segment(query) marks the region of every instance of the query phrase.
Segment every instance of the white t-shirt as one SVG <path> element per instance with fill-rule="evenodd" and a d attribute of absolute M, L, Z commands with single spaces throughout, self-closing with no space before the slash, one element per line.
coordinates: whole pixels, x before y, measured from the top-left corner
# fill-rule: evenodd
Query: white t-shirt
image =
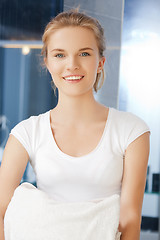
<path fill-rule="evenodd" d="M 29 154 L 31 164 L 35 172 L 37 183 L 37 187 L 45 192 L 56 201 L 65 202 L 92 201 L 103 199 L 114 194 L 120 194 L 121 190 L 121 183 L 123 171 L 123 160 L 127 146 L 142 134 L 149 131 L 149 129 L 145 122 L 138 117 L 130 113 L 119 111 L 113 108 L 109 108 L 109 112 L 104 131 L 102 136 L 98 144 L 94 150 L 84 156 L 76 157 L 70 156 L 61 151 L 57 145 L 53 136 L 50 124 L 50 110 L 38 116 L 33 116 L 28 119 L 21 122 L 14 127 L 11 132 L 21 143 Z"/>

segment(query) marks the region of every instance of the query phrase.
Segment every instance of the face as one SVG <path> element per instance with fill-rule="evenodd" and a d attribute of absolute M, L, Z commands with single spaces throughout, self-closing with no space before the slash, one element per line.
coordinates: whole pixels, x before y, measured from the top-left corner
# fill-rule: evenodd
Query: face
<path fill-rule="evenodd" d="M 77 27 L 65 27 L 55 31 L 49 38 L 47 51 L 47 57 L 45 60 L 46 65 L 58 90 L 63 93 L 68 95 L 72 95 L 83 94 L 89 92 L 93 92 L 93 86 L 96 80 L 97 73 L 99 73 L 103 67 L 106 58 L 100 58 L 97 43 L 93 32 L 87 28 Z"/>

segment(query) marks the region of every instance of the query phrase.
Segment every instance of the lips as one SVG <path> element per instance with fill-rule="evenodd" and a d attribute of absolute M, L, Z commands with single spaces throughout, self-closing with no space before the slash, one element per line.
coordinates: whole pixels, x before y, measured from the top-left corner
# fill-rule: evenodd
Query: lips
<path fill-rule="evenodd" d="M 83 80 L 81 79 L 85 76 L 81 75 L 69 75 L 62 78 L 64 79 L 64 80 L 68 82 L 74 82 L 72 83 L 76 82 L 79 82 L 81 80 Z"/>

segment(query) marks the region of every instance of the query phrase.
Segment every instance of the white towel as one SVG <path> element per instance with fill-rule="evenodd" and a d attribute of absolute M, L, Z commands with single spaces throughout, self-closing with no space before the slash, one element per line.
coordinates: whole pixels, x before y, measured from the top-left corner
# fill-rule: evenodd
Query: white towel
<path fill-rule="evenodd" d="M 5 240 L 120 240 L 120 233 L 117 231 L 119 222 L 119 195 L 114 195 L 99 202 L 77 202 L 63 203 L 57 202 L 50 198 L 47 194 L 28 183 L 22 183 L 15 191 L 10 203 L 9 204 L 5 214 L 4 223 Z"/>

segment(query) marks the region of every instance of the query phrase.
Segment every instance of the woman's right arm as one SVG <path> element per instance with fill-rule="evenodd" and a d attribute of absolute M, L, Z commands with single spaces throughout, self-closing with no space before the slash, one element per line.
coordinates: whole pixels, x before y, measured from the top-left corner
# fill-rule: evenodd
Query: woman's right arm
<path fill-rule="evenodd" d="M 10 135 L 5 148 L 1 165 L 0 170 L 0 240 L 4 240 L 4 218 L 6 210 L 15 190 L 19 185 L 24 173 L 26 167 L 28 162 L 29 157 L 27 152 L 20 142 L 12 135 Z"/>

